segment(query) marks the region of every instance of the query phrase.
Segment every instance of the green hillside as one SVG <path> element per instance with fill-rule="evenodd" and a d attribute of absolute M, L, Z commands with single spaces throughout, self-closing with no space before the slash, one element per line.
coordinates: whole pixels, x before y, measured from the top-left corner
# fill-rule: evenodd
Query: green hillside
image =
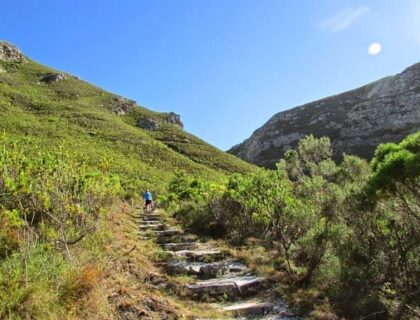
<path fill-rule="evenodd" d="M 67 150 L 73 151 L 82 158 L 94 164 L 105 159 L 109 162 L 113 171 L 123 175 L 125 185 L 135 181 L 132 186 L 147 185 L 158 189 L 170 180 L 172 174 L 177 170 L 182 170 L 205 177 L 222 177 L 224 173 L 252 171 L 252 166 L 234 157 L 215 148 L 183 130 L 176 125 L 164 121 L 165 114 L 157 113 L 137 105 L 136 103 L 101 89 L 76 78 L 27 59 L 23 61 L 0 61 L 0 65 L 3 71 L 0 75 L 0 102 L 1 118 L 0 129 L 17 138 L 31 137 L 33 143 L 52 148 L 62 145 Z M 144 130 L 136 126 L 139 119 L 149 119 L 159 124 L 159 128 L 154 131 Z M 49 74 L 62 74 L 66 77 L 50 84 L 41 80 Z M 130 109 L 123 115 L 118 115 L 117 110 L 127 104 Z"/>
<path fill-rule="evenodd" d="M 16 47 L 0 41 L 0 225 L 0 319 L 78 319 L 82 318 L 97 319 L 116 318 L 127 311 L 120 310 L 117 303 L 106 299 L 117 291 L 132 289 L 130 297 L 132 305 L 141 305 L 143 300 L 153 298 L 158 307 L 152 306 L 149 311 L 158 318 L 175 304 L 150 287 L 147 274 L 156 272 L 146 256 L 154 251 L 140 248 L 134 216 L 138 213 L 141 202 L 139 195 L 147 188 L 157 195 L 164 193 L 171 180 L 181 171 L 209 181 L 225 181 L 228 173 L 237 172 L 245 173 L 255 170 L 253 166 L 217 149 L 185 131 L 178 125 L 168 120 L 169 114 L 153 112 L 130 100 L 108 92 L 83 81 L 74 76 L 46 67 L 27 58 Z M 138 123 L 152 123 L 152 130 L 139 128 Z M 171 311 L 175 314 L 184 312 L 181 305 Z M 132 252 L 127 262 L 126 251 Z"/>

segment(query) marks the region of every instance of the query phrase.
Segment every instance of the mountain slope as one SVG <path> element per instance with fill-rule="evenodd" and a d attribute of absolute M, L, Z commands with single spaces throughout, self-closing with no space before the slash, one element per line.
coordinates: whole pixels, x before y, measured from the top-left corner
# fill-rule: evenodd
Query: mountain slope
<path fill-rule="evenodd" d="M 312 134 L 318 137 L 327 135 L 331 139 L 336 159 L 340 158 L 343 152 L 357 155 L 368 158 L 372 156 L 375 148 L 379 143 L 391 141 L 398 141 L 410 133 L 420 129 L 420 62 L 396 75 L 384 78 L 354 90 L 309 103 L 274 115 L 268 122 L 258 129 L 245 141 L 231 148 L 229 152 L 249 162 L 271 168 L 283 155 L 285 151 L 297 145 L 299 139 L 308 134 Z"/>
<path fill-rule="evenodd" d="M 76 151 L 80 156 L 93 164 L 101 159 L 106 159 L 115 171 L 128 179 L 157 188 L 167 182 L 176 170 L 183 170 L 193 174 L 211 177 L 216 177 L 231 172 L 244 172 L 252 170 L 252 166 L 236 158 L 213 147 L 182 129 L 174 114 L 158 113 L 138 106 L 135 102 L 105 91 L 89 84 L 71 75 L 60 72 L 32 61 L 23 55 L 18 49 L 3 41 L 0 45 L 0 107 L 1 115 L 0 130 L 17 137 L 31 137 L 35 143 L 50 147 L 62 145 L 67 150 Z M 153 124 L 151 128 L 143 126 L 144 122 Z"/>
<path fill-rule="evenodd" d="M 23 55 L 16 47 L 0 41 L 0 289 L 0 319 L 137 319 L 141 317 L 151 319 L 190 317 L 192 313 L 202 314 L 208 307 L 190 302 L 179 301 L 178 297 L 156 286 L 164 277 L 151 262 L 158 259 L 161 249 L 157 246 L 151 247 L 139 240 L 138 216 L 142 206 L 141 192 L 149 188 L 155 197 L 166 193 L 169 183 L 179 171 L 213 182 L 225 181 L 229 173 L 254 171 L 255 167 L 208 144 L 183 130 L 179 117 L 172 113 L 159 113 L 143 108 L 133 101 L 105 91 L 73 76 L 36 63 Z"/>

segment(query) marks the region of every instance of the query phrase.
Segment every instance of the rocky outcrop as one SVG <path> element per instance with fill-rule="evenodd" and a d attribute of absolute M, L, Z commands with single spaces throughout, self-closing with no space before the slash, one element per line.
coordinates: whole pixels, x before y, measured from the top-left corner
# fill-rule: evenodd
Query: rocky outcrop
<path fill-rule="evenodd" d="M 113 99 L 113 111 L 118 115 L 124 115 L 129 112 L 133 110 L 137 105 L 136 101 L 128 99 L 122 97 L 118 97 Z"/>
<path fill-rule="evenodd" d="M 416 63 L 399 74 L 382 79 L 357 89 L 309 103 L 274 115 L 268 122 L 258 129 L 247 140 L 228 151 L 249 162 L 263 166 L 272 168 L 288 149 L 296 146 L 299 139 L 308 134 L 312 134 L 318 137 L 328 136 L 331 140 L 334 151 L 334 159 L 340 159 L 343 153 L 355 154 L 366 158 L 370 158 L 378 144 L 390 141 L 398 141 L 407 135 L 420 129 L 420 63 Z"/>
<path fill-rule="evenodd" d="M 66 79 L 66 76 L 62 73 L 50 73 L 46 75 L 41 79 L 41 82 L 49 84 L 55 83 Z"/>
<path fill-rule="evenodd" d="M 144 129 L 150 131 L 155 131 L 159 129 L 159 124 L 156 120 L 147 118 L 143 118 L 139 120 L 138 119 L 137 125 L 139 128 Z"/>
<path fill-rule="evenodd" d="M 137 121 L 137 126 L 140 128 L 150 131 L 155 131 L 160 129 L 162 123 L 170 123 L 175 125 L 182 129 L 183 129 L 183 124 L 181 120 L 179 115 L 172 112 L 166 114 L 165 113 L 163 117 L 149 118 L 142 118 Z"/>
<path fill-rule="evenodd" d="M 0 60 L 8 62 L 20 62 L 26 60 L 26 59 L 22 52 L 15 46 L 6 42 L 2 41 L 0 41 Z"/>
<path fill-rule="evenodd" d="M 181 116 L 173 112 L 169 112 L 166 116 L 165 120 L 166 122 L 174 124 L 178 126 L 183 129 L 184 126 L 181 120 Z"/>

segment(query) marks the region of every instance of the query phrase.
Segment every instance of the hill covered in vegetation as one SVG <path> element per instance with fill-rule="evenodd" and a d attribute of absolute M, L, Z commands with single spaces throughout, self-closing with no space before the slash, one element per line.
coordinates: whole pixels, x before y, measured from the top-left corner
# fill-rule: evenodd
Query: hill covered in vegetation
<path fill-rule="evenodd" d="M 0 46 L 0 107 L 2 119 L 0 129 L 8 135 L 17 137 L 31 137 L 33 143 L 51 147 L 62 146 L 67 150 L 71 150 L 92 162 L 100 158 L 107 159 L 114 170 L 124 173 L 130 172 L 133 180 L 150 182 L 150 187 L 160 181 L 166 181 L 173 171 L 178 169 L 210 176 L 214 176 L 218 172 L 223 173 L 252 170 L 251 166 L 233 156 L 222 152 L 183 130 L 173 118 L 173 114 L 162 114 L 143 108 L 133 101 L 108 92 L 85 82 L 72 75 L 60 72 L 32 61 L 19 52 L 13 54 L 13 46 L 3 42 Z"/>
<path fill-rule="evenodd" d="M 140 204 L 139 195 L 147 188 L 156 194 L 163 193 L 177 172 L 186 172 L 210 181 L 223 181 L 228 173 L 254 171 L 253 166 L 219 150 L 183 130 L 178 117 L 174 114 L 157 113 L 140 106 L 135 102 L 111 93 L 87 83 L 72 75 L 52 69 L 33 61 L 8 42 L 0 42 L 0 49 L 0 220 L 0 318 L 24 318 L 55 319 L 61 316 L 78 318 L 89 317 L 108 318 L 112 312 L 101 315 L 99 306 L 88 315 L 82 313 L 87 311 L 86 304 L 93 303 L 87 298 L 99 287 L 104 269 L 105 250 L 110 236 L 109 216 L 117 204 L 124 200 Z M 127 216 L 119 216 L 119 220 L 127 220 Z M 105 297 L 94 302 L 99 304 Z"/>

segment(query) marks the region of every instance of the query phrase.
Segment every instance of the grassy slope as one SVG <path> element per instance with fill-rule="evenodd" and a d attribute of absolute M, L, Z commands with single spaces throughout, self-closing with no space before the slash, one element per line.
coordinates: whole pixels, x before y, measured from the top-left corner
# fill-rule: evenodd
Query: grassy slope
<path fill-rule="evenodd" d="M 60 147 L 94 168 L 107 168 L 109 172 L 118 174 L 126 193 L 137 192 L 149 188 L 158 193 L 163 192 L 176 171 L 180 170 L 213 181 L 225 180 L 227 173 L 253 171 L 254 167 L 205 143 L 192 135 L 169 123 L 161 123 L 160 130 L 152 132 L 137 128 L 135 124 L 139 118 L 151 118 L 161 121 L 165 116 L 139 106 L 124 116 L 117 116 L 113 111 L 118 105 L 119 97 L 69 75 L 64 80 L 51 84 L 39 82 L 45 74 L 57 71 L 29 60 L 23 64 L 0 61 L 0 148 L 10 141 L 29 140 L 40 148 L 25 149 L 28 153 L 56 151 Z M 0 262 L 0 286 L 4 280 L 9 291 L 14 297 L 4 301 L 9 318 L 27 318 L 54 319 L 63 316 L 68 319 L 83 318 L 99 319 L 124 318 L 128 313 L 137 314 L 144 311 L 150 317 L 159 319 L 164 314 L 185 314 L 194 313 L 194 306 L 180 302 L 172 295 L 156 291 L 147 275 L 158 270 L 152 270 L 150 259 L 145 253 L 154 251 L 149 248 L 142 248 L 143 244 L 138 240 L 135 220 L 130 220 L 124 211 L 114 207 L 110 216 L 97 226 L 97 230 L 70 248 L 74 260 L 65 262 L 66 271 L 62 271 L 50 257 L 62 257 L 53 251 L 40 252 L 38 256 L 30 256 L 29 260 L 41 259 L 52 270 L 49 278 L 57 279 L 46 281 L 39 277 L 37 268 L 28 272 L 30 286 L 20 284 L 14 289 L 10 287 L 8 264 L 14 259 L 22 265 L 26 260 L 25 247 L 39 244 L 22 242 L 12 257 Z M 61 299 L 59 295 L 67 290 L 62 283 L 71 283 L 70 291 L 75 292 L 69 301 Z M 149 305 L 151 300 L 153 304 L 143 311 L 132 306 Z M 39 230 L 38 226 L 28 226 L 25 230 Z M 138 213 L 137 209 L 130 212 L 132 216 Z M 0 205 L 0 216 L 5 214 Z M 0 311 L 0 318 L 6 315 Z M 139 278 L 139 273 L 147 276 Z M 82 296 L 79 290 L 86 291 Z"/>
<path fill-rule="evenodd" d="M 252 170 L 252 166 L 209 145 L 172 124 L 163 123 L 158 131 L 153 132 L 140 129 L 135 126 L 136 119 L 143 117 L 160 119 L 164 115 L 139 107 L 121 117 L 111 111 L 116 107 L 118 97 L 69 75 L 66 79 L 52 84 L 46 84 L 39 82 L 45 74 L 56 71 L 32 61 L 24 63 L 6 63 L 0 61 L 6 72 L 0 73 L 0 109 L 1 115 L 0 130 L 20 138 L 28 135 L 36 143 L 51 148 L 63 144 L 66 149 L 77 152 L 82 157 L 93 164 L 103 161 L 124 178 L 127 185 L 131 182 L 133 187 L 148 187 L 160 190 L 171 177 L 175 170 L 182 170 L 205 177 L 222 178 L 226 173 L 238 171 L 243 172 Z"/>

